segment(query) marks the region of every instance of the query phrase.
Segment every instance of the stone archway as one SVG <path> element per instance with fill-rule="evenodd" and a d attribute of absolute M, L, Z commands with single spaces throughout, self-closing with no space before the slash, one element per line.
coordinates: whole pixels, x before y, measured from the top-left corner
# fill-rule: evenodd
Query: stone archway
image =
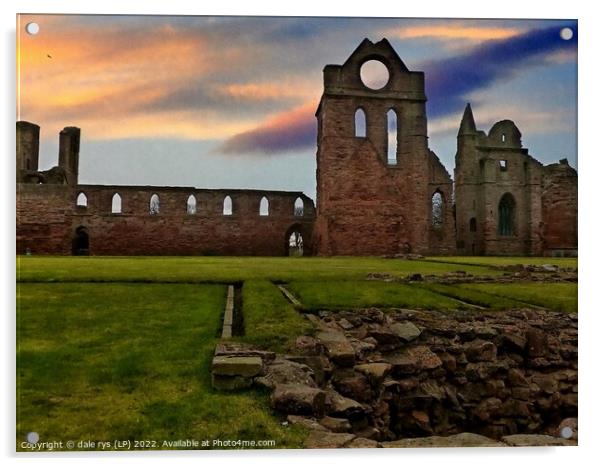
<path fill-rule="evenodd" d="M 88 230 L 85 226 L 80 226 L 75 229 L 75 234 L 72 241 L 72 255 L 81 256 L 85 256 L 90 254 L 89 245 L 89 235 Z"/>

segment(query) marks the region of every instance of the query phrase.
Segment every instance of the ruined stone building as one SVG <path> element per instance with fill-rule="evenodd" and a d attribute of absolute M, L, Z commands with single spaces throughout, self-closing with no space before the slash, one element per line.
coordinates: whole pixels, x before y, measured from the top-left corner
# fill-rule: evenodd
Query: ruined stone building
<path fill-rule="evenodd" d="M 428 144 L 424 73 L 409 70 L 386 39 L 374 44 L 366 38 L 343 65 L 327 65 L 324 69 L 324 91 L 317 110 L 317 200 L 315 208 L 312 200 L 301 192 L 194 188 L 186 187 L 78 185 L 80 130 L 70 126 L 60 132 L 59 165 L 47 171 L 38 171 L 39 126 L 23 121 L 17 123 L 17 253 L 43 254 L 152 255 L 392 255 L 405 253 L 491 255 L 577 255 L 577 173 L 565 160 L 544 167 L 522 147 L 520 131 L 511 120 L 496 122 L 488 133 L 477 130 L 470 105 L 466 107 L 458 134 L 454 182 Z M 363 66 L 374 62 L 386 68 L 387 80 L 376 86 L 362 77 Z"/>

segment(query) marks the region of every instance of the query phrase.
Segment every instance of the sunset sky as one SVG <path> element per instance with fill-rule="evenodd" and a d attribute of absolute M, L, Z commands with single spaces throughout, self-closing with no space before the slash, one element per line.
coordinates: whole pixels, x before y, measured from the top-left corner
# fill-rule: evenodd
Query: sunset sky
<path fill-rule="evenodd" d="M 316 108 L 322 91 L 322 68 L 327 64 L 342 64 L 365 37 L 375 42 L 386 36 L 410 70 L 425 70 L 426 80 L 429 144 L 453 175 L 455 139 L 464 106 L 471 101 L 478 128 L 487 131 L 496 120 L 514 119 L 531 154 L 546 164 L 566 157 L 575 167 L 577 155 L 577 25 L 575 21 L 312 18 L 21 15 L 18 26 L 18 118 L 41 125 L 40 169 L 47 169 L 57 163 L 58 133 L 65 126 L 81 127 L 80 183 L 177 185 L 181 186 L 302 190 L 315 197 Z M 23 28 L 32 21 L 41 25 L 38 35 L 28 35 Z M 570 27 L 574 33 L 571 41 L 560 38 L 561 28 Z"/>

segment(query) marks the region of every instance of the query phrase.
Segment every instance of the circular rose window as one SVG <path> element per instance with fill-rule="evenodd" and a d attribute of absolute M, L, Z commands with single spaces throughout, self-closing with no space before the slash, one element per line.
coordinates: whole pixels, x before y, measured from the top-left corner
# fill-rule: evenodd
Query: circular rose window
<path fill-rule="evenodd" d="M 381 62 L 377 60 L 368 60 L 360 67 L 360 77 L 363 84 L 367 87 L 374 90 L 382 89 L 389 81 L 389 72 L 386 66 Z"/>

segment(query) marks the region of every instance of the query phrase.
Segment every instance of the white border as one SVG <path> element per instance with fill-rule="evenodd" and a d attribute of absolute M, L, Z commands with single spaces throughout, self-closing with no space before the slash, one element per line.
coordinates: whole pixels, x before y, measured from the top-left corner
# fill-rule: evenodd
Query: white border
<path fill-rule="evenodd" d="M 361 464 L 379 462 L 390 464 L 400 463 L 483 465 L 536 462 L 552 465 L 589 464 L 595 458 L 600 428 L 600 375 L 599 343 L 602 327 L 601 310 L 596 305 L 598 283 L 602 276 L 602 257 L 597 239 L 601 236 L 602 218 L 599 185 L 602 172 L 602 151 L 597 143 L 602 105 L 599 84 L 601 76 L 599 62 L 601 21 L 593 2 L 564 1 L 528 2 L 521 0 L 490 2 L 461 0 L 447 1 L 413 2 L 399 0 L 390 2 L 330 3 L 320 0 L 306 0 L 294 3 L 279 1 L 240 1 L 192 2 L 184 0 L 147 0 L 143 2 L 124 0 L 104 0 L 100 2 L 75 2 L 71 0 L 22 0 L 12 5 L 2 4 L 2 35 L 5 60 L 2 85 L 4 108 L 1 113 L 3 141 L 3 195 L 2 262 L 3 332 L 2 339 L 3 366 L 6 370 L 0 386 L 4 407 L 1 425 L 2 453 L 9 463 L 29 464 L 42 460 L 50 464 L 103 464 L 108 458 L 111 463 L 128 464 L 163 464 L 167 459 L 182 464 L 216 463 L 225 464 L 298 465 L 322 459 L 330 463 Z M 579 296 L 580 300 L 579 368 L 580 444 L 579 448 L 527 449 L 491 449 L 307 451 L 190 452 L 139 454 L 83 454 L 15 455 L 14 450 L 14 398 L 15 364 L 14 360 L 15 238 L 15 163 L 14 159 L 15 45 L 15 16 L 16 12 L 27 13 L 182 14 L 225 15 L 453 17 L 558 18 L 579 19 L 579 198 L 580 218 L 579 230 L 580 268 Z"/>

